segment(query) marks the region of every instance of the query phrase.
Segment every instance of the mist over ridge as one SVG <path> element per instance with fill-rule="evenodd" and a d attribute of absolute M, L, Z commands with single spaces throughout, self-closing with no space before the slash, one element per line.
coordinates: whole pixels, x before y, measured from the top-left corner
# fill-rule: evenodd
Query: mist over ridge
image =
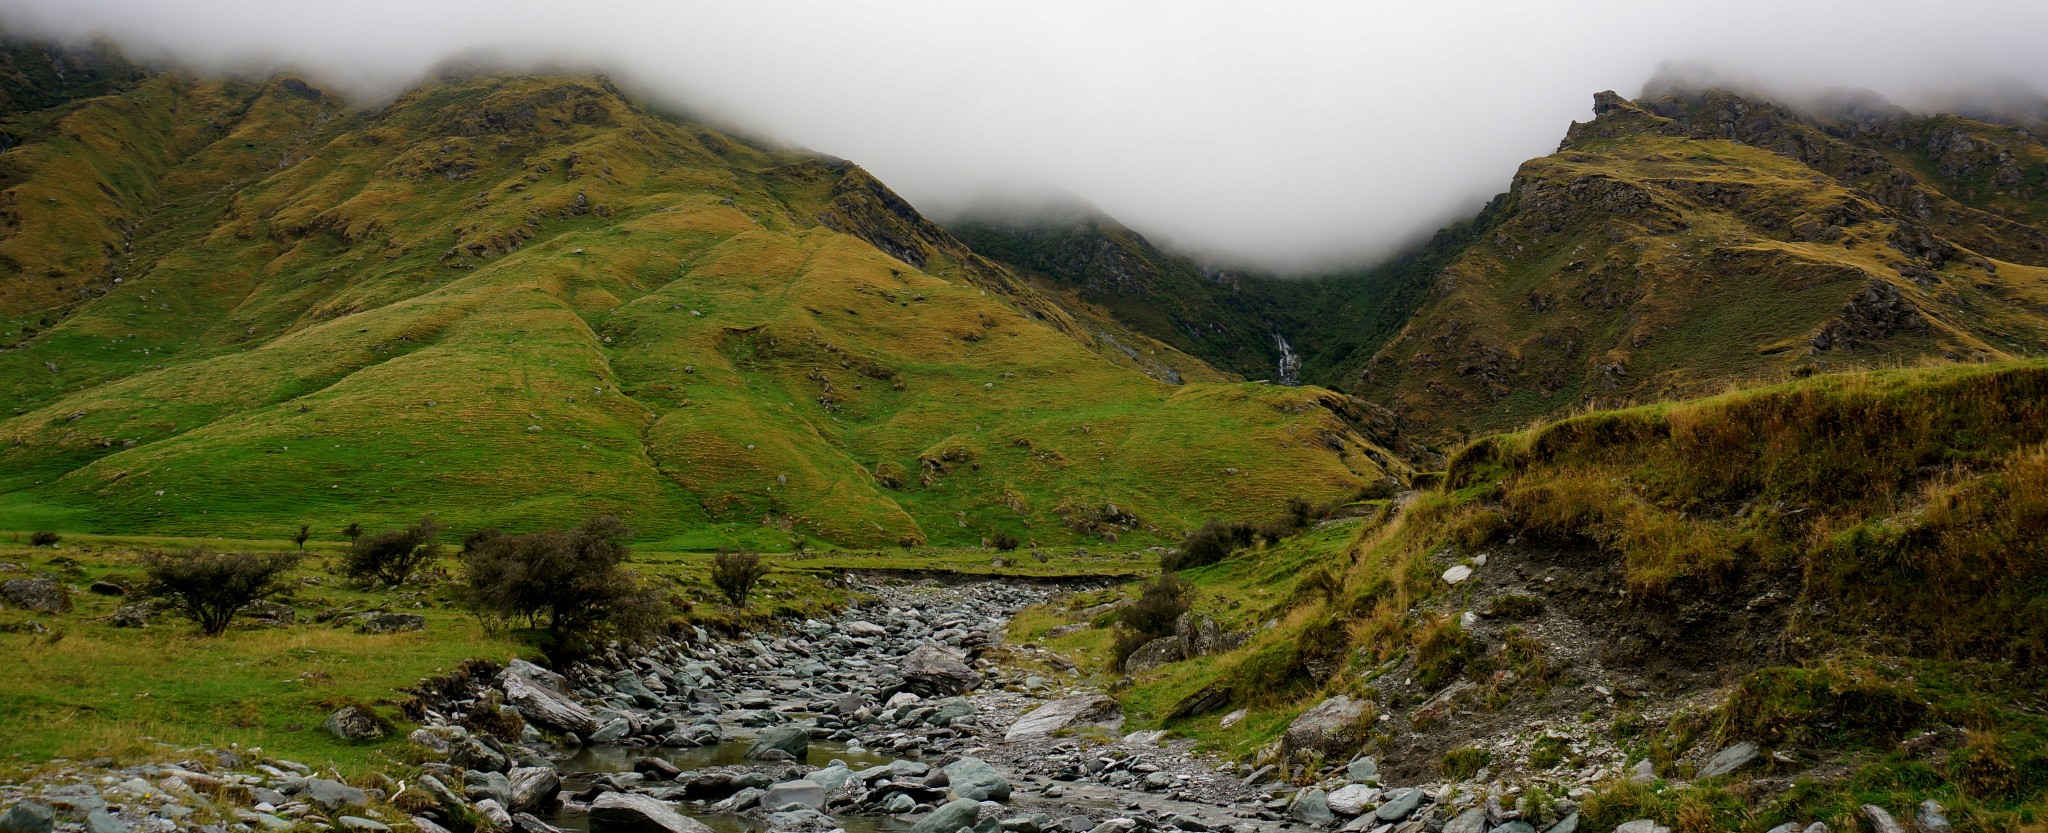
<path fill-rule="evenodd" d="M 2041 4 L 1961 2 L 1935 12 L 1907 2 L 1782 4 L 1442 3 L 1419 9 L 1334 3 L 987 3 L 965 6 L 920 0 L 854 6 L 809 0 L 740 4 L 620 2 L 587 6 L 544 2 L 361 2 L 319 9 L 246 0 L 152 3 L 133 0 L 9 0 L 0 6 L 0 25 L 17 34 L 112 41 L 135 56 L 216 71 L 265 72 L 287 66 L 366 102 L 392 95 L 455 59 L 514 67 L 573 66 L 604 70 L 630 91 L 786 142 L 856 161 L 936 218 L 1054 201 L 1090 203 L 1166 246 L 1217 264 L 1302 272 L 1377 259 L 1472 211 L 1507 184 L 1518 163 L 1552 150 L 1568 122 L 1590 117 L 1590 93 L 1611 88 L 1632 96 L 1667 65 L 1714 68 L 1708 75 L 1795 98 L 1831 88 L 1865 88 L 1907 108 L 1991 109 L 2048 90 L 2048 55 L 2031 43 L 2048 19 Z"/>

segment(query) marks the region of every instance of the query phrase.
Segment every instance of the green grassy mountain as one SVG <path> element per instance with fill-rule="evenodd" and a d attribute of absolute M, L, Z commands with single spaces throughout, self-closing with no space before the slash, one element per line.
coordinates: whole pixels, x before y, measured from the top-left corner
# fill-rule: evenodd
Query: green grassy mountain
<path fill-rule="evenodd" d="M 998 531 L 1048 545 L 1176 534 L 1220 510 L 1342 498 L 1390 474 L 1342 415 L 1347 399 L 1328 390 L 1240 384 L 1168 345 L 1125 331 L 1112 341 L 1002 266 L 978 256 L 852 163 L 775 147 L 635 103 L 600 78 L 445 75 L 374 109 L 350 105 L 293 76 L 254 82 L 139 71 L 109 88 L 71 87 L 15 99 L 4 128 L 20 142 L 0 156 L 0 469 L 0 526 L 174 534 L 282 535 L 298 525 L 387 524 L 434 512 L 450 527 L 559 525 L 598 510 L 619 512 L 650 537 L 683 545 L 786 544 L 793 534 L 845 544 L 974 543 Z"/>
<path fill-rule="evenodd" d="M 1946 115 L 1921 116 L 1869 101 L 1803 113 L 1761 99 L 1713 92 L 1668 92 L 1633 102 L 1607 92 L 1596 97 L 1596 119 L 1573 127 L 1557 153 L 1526 163 L 1480 225 L 1475 241 L 1437 273 L 1427 301 L 1355 379 L 1336 384 L 1394 409 L 1409 436 L 1440 444 L 1586 408 L 1717 392 L 1733 382 L 1891 365 L 2001 360 L 2048 352 L 2048 147 L 2025 129 Z"/>

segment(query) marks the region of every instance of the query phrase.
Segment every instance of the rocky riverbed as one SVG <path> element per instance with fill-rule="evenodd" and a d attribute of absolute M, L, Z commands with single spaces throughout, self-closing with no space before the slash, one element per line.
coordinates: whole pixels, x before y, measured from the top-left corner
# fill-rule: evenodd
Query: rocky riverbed
<path fill-rule="evenodd" d="M 722 640 L 707 634 L 606 654 L 555 672 L 522 661 L 503 668 L 476 663 L 460 674 L 424 683 L 410 709 L 422 727 L 409 737 L 426 762 L 404 782 L 375 776 L 350 785 L 296 763 L 233 750 L 198 754 L 177 763 L 113 769 L 105 762 L 59 766 L 31 782 L 0 787 L 0 833 L 172 833 L 251 833 L 311 826 L 367 833 L 410 827 L 424 833 L 694 833 L 744 830 L 945 833 L 1126 833 L 1334 829 L 1383 833 L 1574 833 L 1579 825 L 1568 799 L 1548 799 L 1537 808 L 1508 788 L 1475 784 L 1384 785 L 1369 757 L 1326 769 L 1314 785 L 1279 784 L 1275 767 L 1250 768 L 1214 759 L 1151 732 L 1124 733 L 1117 702 L 1066 678 L 1035 675 L 997 662 L 1005 622 L 1013 612 L 1064 590 L 1055 585 L 849 579 L 867 599 L 830 620 L 805 621 L 783 633 Z M 336 733 L 378 731 L 375 720 L 343 709 L 328 722 Z"/>

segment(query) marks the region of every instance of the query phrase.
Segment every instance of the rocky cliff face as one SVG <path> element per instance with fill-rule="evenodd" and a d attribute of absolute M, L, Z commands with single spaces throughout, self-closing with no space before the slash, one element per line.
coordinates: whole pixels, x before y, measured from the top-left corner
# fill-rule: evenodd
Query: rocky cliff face
<path fill-rule="evenodd" d="M 1573 125 L 1556 154 L 1524 164 L 1478 241 L 1438 272 L 1430 299 L 1354 381 L 1356 393 L 1392 406 L 1411 435 L 1438 444 L 1582 407 L 1706 393 L 1736 381 L 1919 361 L 1978 361 L 2038 354 L 2048 347 L 2048 240 L 2039 221 L 2048 198 L 2048 148 L 2022 129 L 1948 116 L 1918 116 L 1867 102 L 1818 116 L 1725 92 L 1669 92 L 1634 102 L 1608 92 L 1595 97 L 1595 120 Z"/>

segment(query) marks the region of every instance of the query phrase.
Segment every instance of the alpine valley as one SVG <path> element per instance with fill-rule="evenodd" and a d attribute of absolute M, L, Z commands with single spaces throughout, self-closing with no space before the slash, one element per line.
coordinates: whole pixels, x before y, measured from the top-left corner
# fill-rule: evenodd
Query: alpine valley
<path fill-rule="evenodd" d="M 1211 265 L 1078 204 L 930 218 L 859 165 L 644 100 L 603 75 L 448 68 L 383 102 L 355 101 L 298 72 L 244 78 L 131 60 L 115 48 L 10 39 L 0 49 L 0 531 L 0 833 L 911 831 L 915 833 L 1209 833 L 1323 829 L 1407 833 L 2048 831 L 2048 143 L 2048 102 L 1920 113 L 1858 91 L 1798 99 L 1655 79 L 1633 100 L 1610 91 L 1482 209 L 1389 260 L 1303 277 Z"/>

